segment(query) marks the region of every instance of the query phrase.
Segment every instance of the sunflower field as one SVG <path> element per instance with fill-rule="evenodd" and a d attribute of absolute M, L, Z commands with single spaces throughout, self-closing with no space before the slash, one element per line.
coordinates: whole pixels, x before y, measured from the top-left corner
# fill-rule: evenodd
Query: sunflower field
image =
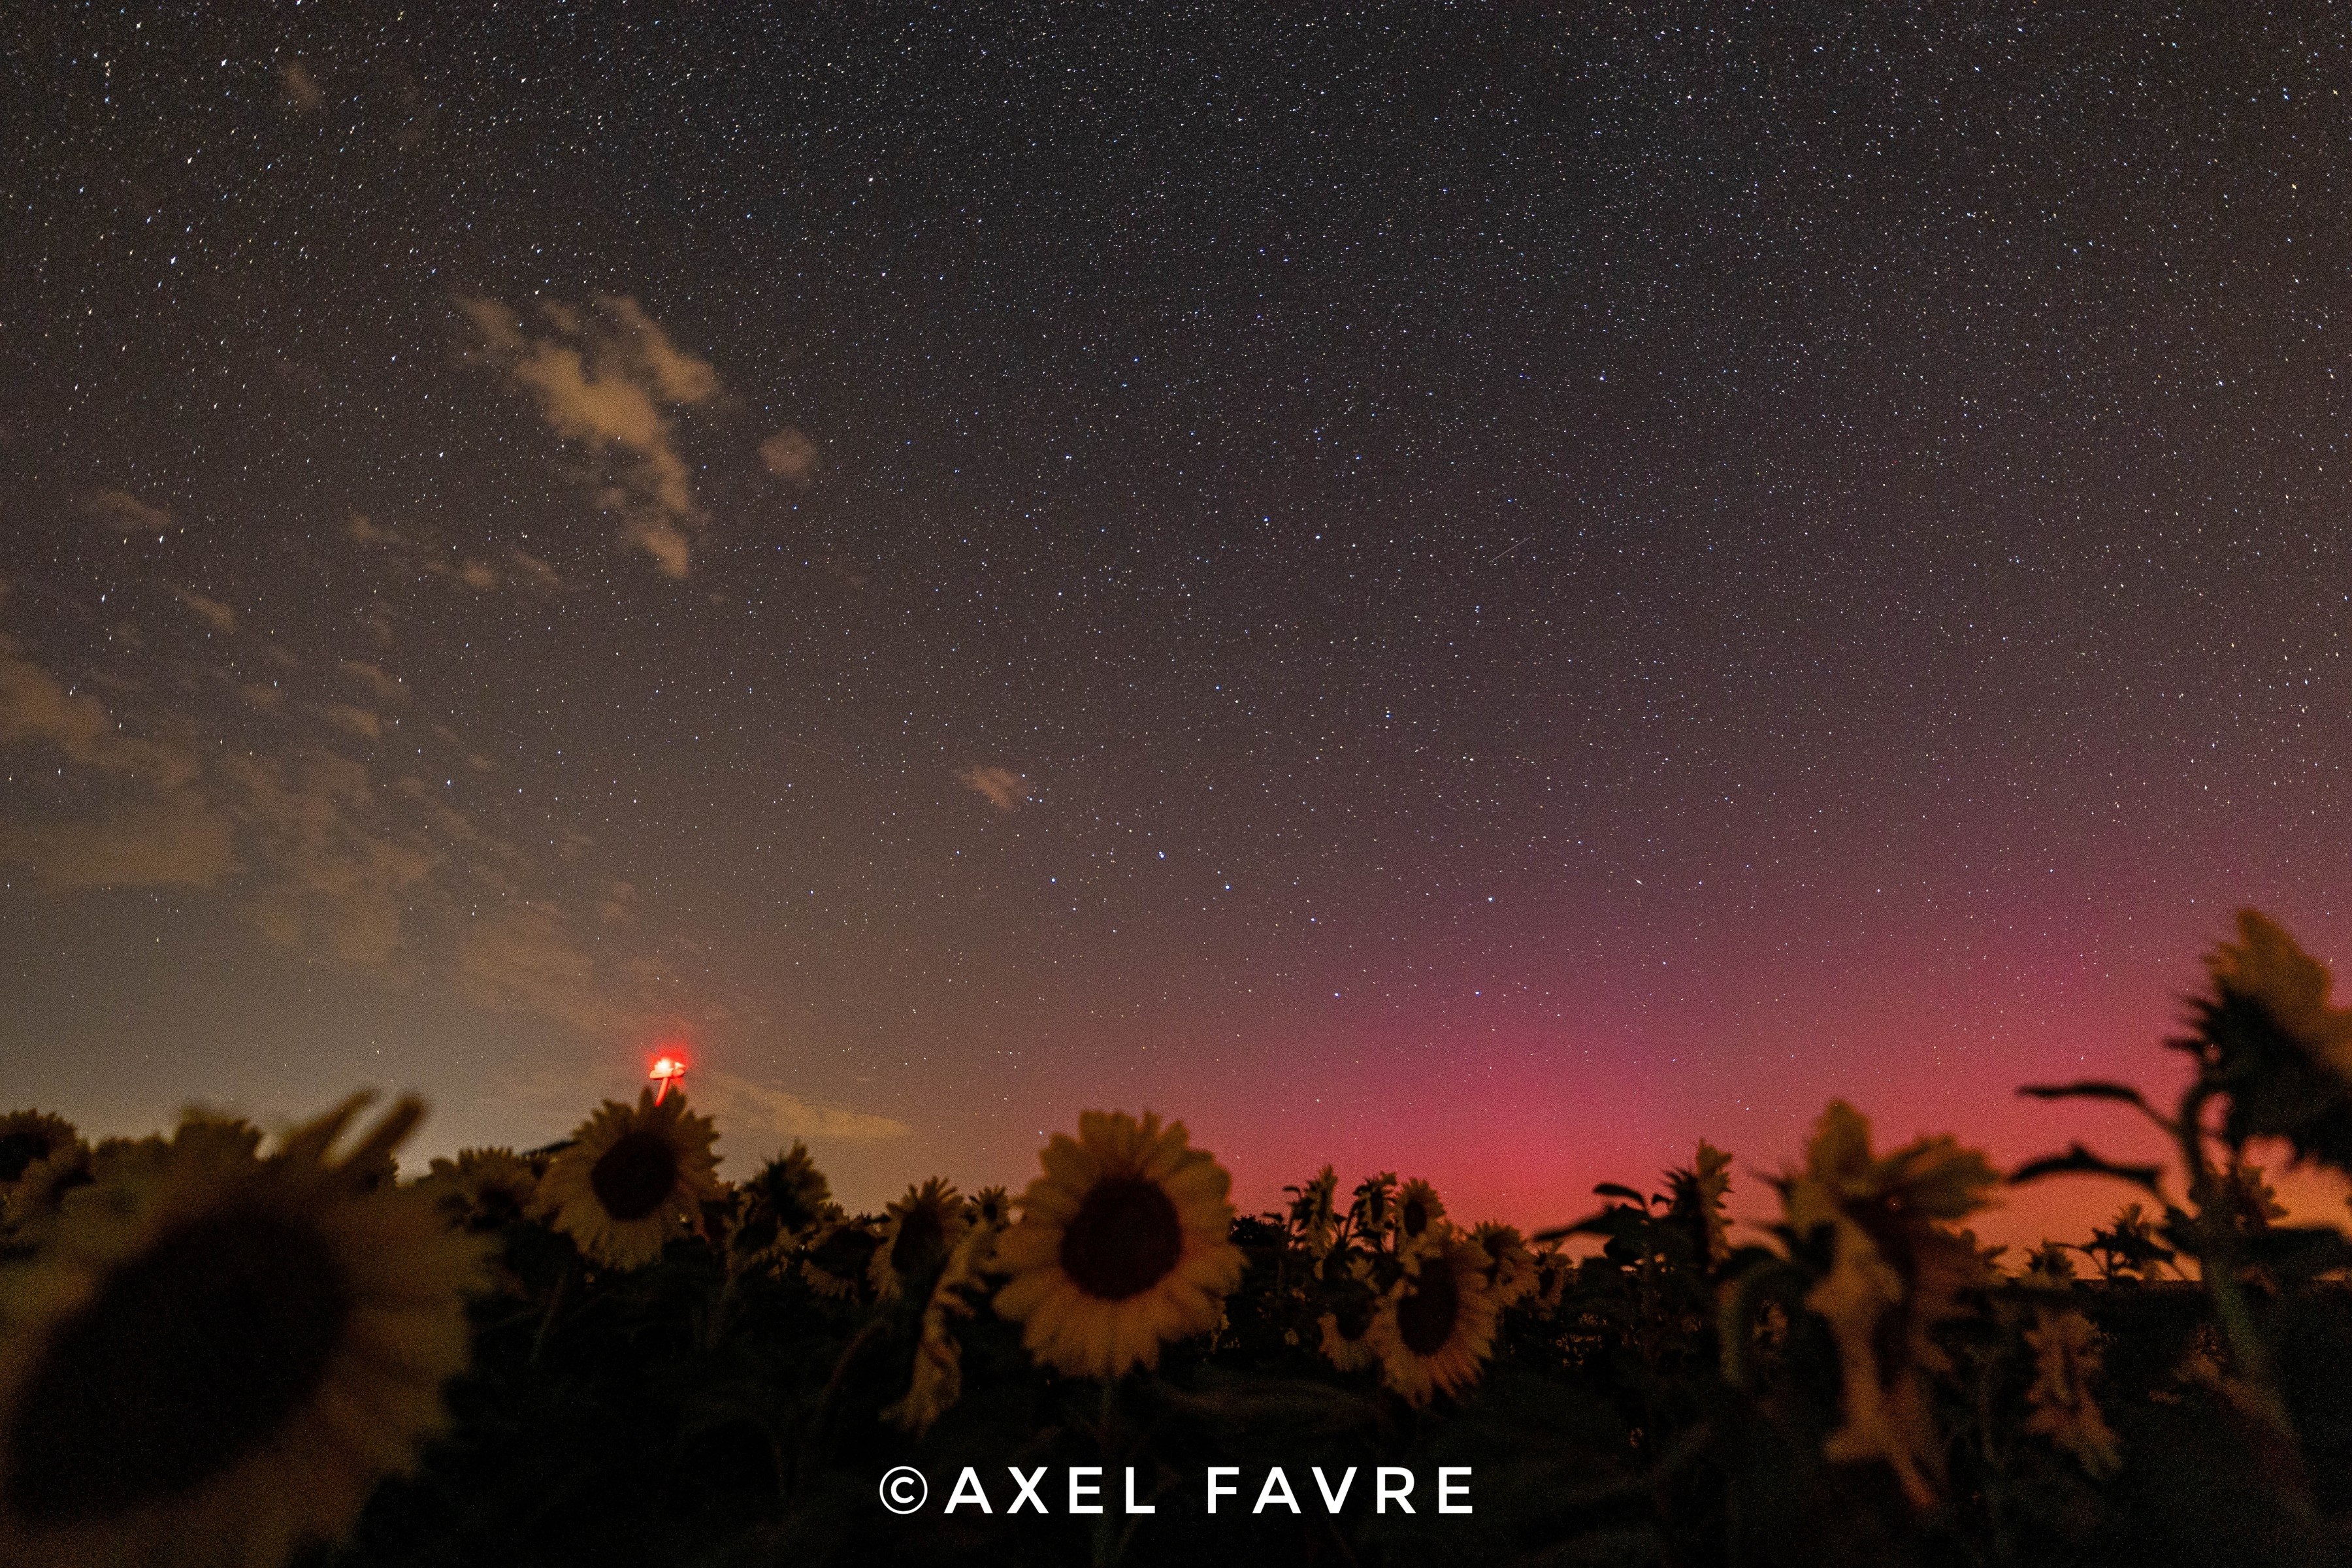
<path fill-rule="evenodd" d="M 2172 1047 L 2191 1069 L 2177 1104 L 2108 1081 L 2030 1087 L 2027 1095 L 2120 1103 L 2164 1130 L 2178 1169 L 2118 1164 L 2078 1144 L 2007 1173 L 1949 1136 L 1880 1150 L 1864 1114 L 1836 1101 L 1777 1177 L 1778 1219 L 1751 1240 L 1726 1222 L 1732 1158 L 1706 1143 L 1651 1189 L 1604 1184 L 1596 1213 L 1533 1235 L 1453 1213 L 1426 1181 L 1307 1175 L 1276 1213 L 1236 1215 L 1224 1167 L 1159 1116 L 1089 1111 L 1042 1150 L 1040 1173 L 1019 1195 L 927 1176 L 877 1215 L 846 1214 L 798 1144 L 730 1183 L 715 1173 L 715 1128 L 676 1092 L 605 1104 L 551 1148 L 468 1151 L 404 1176 L 394 1156 L 423 1111 L 405 1100 L 371 1121 L 356 1099 L 271 1143 L 247 1122 L 191 1114 L 167 1135 L 88 1142 L 62 1120 L 28 1110 L 0 1119 L 0 1563 L 233 1565 L 970 1563 L 2318 1564 L 2352 1559 L 2352 1247 L 2336 1226 L 2286 1225 L 2249 1146 L 2352 1172 L 2352 1010 L 2332 1005 L 2328 972 L 2269 920 L 2245 912 Z M 2112 1183 L 2131 1200 L 2086 1239 L 2010 1257 L 1965 1227 L 2008 1184 L 2064 1175 Z"/>

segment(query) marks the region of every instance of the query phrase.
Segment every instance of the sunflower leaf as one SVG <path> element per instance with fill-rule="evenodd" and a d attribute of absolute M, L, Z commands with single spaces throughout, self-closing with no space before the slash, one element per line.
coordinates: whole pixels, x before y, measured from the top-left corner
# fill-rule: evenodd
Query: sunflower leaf
<path fill-rule="evenodd" d="M 1530 1239 L 1538 1243 L 1561 1239 L 1570 1236 L 1593 1234 L 1614 1235 L 1615 1227 L 1611 1218 L 1611 1211 L 1603 1211 L 1563 1226 L 1554 1227 L 1535 1233 Z"/>
<path fill-rule="evenodd" d="M 2157 1115 L 2139 1090 L 2130 1086 L 2105 1080 L 2077 1080 L 2067 1084 L 2021 1086 L 2017 1092 L 2022 1096 L 2048 1100 L 2066 1099 L 2094 1099 L 2130 1104 L 2152 1117 Z"/>
<path fill-rule="evenodd" d="M 2010 1185 L 2019 1185 L 2053 1175 L 2078 1173 L 2105 1175 L 2134 1184 L 2160 1198 L 2160 1167 L 2148 1164 L 2126 1164 L 2105 1159 L 2078 1142 L 2071 1145 L 2063 1153 L 2042 1157 L 2021 1165 L 2009 1178 Z"/>

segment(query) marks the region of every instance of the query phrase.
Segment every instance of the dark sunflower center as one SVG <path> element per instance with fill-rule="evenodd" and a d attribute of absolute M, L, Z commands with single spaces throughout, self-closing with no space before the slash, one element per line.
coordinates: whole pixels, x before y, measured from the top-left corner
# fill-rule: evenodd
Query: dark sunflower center
<path fill-rule="evenodd" d="M 1397 1304 L 1398 1331 L 1404 1345 L 1417 1356 L 1433 1355 L 1452 1337 L 1460 1311 L 1459 1286 L 1453 1268 L 1434 1259 L 1426 1266 Z"/>
<path fill-rule="evenodd" d="M 891 1269 L 904 1278 L 931 1265 L 945 1249 L 945 1232 L 938 1211 L 928 1204 L 918 1204 L 903 1216 L 892 1246 L 889 1260 Z"/>
<path fill-rule="evenodd" d="M 625 1134 L 591 1167 L 590 1183 L 598 1201 L 613 1218 L 625 1222 L 642 1220 L 653 1215 L 670 1195 L 678 1177 L 678 1158 L 668 1142 L 656 1132 L 639 1129 Z"/>
<path fill-rule="evenodd" d="M 7 1437 L 15 1463 L 5 1481 L 5 1505 L 28 1521 L 58 1525 L 110 1516 L 200 1486 L 277 1436 L 319 1387 L 353 1307 L 349 1279 L 328 1241 L 310 1226 L 273 1215 L 229 1212 L 179 1227 L 112 1274 L 89 1302 L 58 1329 L 29 1376 Z"/>
<path fill-rule="evenodd" d="M 36 1161 L 47 1157 L 50 1147 L 48 1139 L 37 1132 L 16 1132 L 0 1136 L 0 1183 L 14 1183 Z"/>
<path fill-rule="evenodd" d="M 770 1208 L 780 1226 L 786 1229 L 797 1230 L 814 1223 L 820 1217 L 820 1207 L 826 1195 L 825 1185 L 820 1177 L 814 1184 L 784 1175 L 770 1180 L 765 1190 Z"/>
<path fill-rule="evenodd" d="M 1420 1199 L 1407 1199 L 1402 1205 L 1401 1221 L 1403 1233 L 1409 1237 L 1417 1237 L 1427 1226 L 1429 1217 L 1426 1206 Z"/>
<path fill-rule="evenodd" d="M 1064 1234 L 1059 1257 L 1062 1268 L 1087 1294 L 1108 1301 L 1121 1301 L 1150 1289 L 1173 1270 L 1182 1251 L 1182 1228 L 1173 1202 L 1158 1184 L 1139 1178 L 1111 1178 L 1097 1183 L 1087 1194 Z"/>

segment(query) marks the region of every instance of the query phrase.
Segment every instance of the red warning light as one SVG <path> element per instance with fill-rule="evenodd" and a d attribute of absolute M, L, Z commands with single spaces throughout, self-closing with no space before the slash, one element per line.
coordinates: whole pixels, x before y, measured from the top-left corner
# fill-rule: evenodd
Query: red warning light
<path fill-rule="evenodd" d="M 656 1104 L 661 1102 L 671 1087 L 682 1080 L 687 1071 L 686 1064 L 681 1057 L 666 1053 L 657 1057 L 652 1064 L 649 1077 L 656 1086 L 655 1100 Z"/>

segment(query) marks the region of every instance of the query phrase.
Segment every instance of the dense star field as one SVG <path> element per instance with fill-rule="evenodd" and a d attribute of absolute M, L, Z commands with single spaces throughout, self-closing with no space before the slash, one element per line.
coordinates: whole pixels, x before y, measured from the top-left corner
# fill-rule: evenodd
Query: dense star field
<path fill-rule="evenodd" d="M 22 7 L 9 16 L 0 237 L 0 1052 L 11 1094 L 98 1131 L 150 1129 L 190 1100 L 283 1120 L 362 1084 L 422 1089 L 436 1111 L 409 1155 L 552 1140 L 677 1044 L 734 1172 L 803 1136 L 853 1209 L 931 1172 L 1017 1187 L 1083 1108 L 1160 1111 L 1230 1166 L 1245 1213 L 1321 1164 L 1427 1176 L 1465 1218 L 1573 1219 L 1598 1179 L 1648 1181 L 1706 1137 L 1738 1155 L 1737 1214 L 1842 1095 L 1896 1140 L 1952 1128 L 2009 1163 L 2087 1134 L 2116 1156 L 2161 1149 L 2126 1120 L 2014 1100 L 2019 1082 L 2112 1075 L 2171 1093 L 2181 1069 L 2153 1051 L 2240 904 L 2261 904 L 2321 953 L 2351 952 L 2347 628 L 2352 628 L 2345 27 L 2318 8 L 1622 9 L 943 8 L 894 5 L 176 13 Z M 2053 1183 L 1979 1229 L 2084 1228 L 2117 1194 Z"/>

